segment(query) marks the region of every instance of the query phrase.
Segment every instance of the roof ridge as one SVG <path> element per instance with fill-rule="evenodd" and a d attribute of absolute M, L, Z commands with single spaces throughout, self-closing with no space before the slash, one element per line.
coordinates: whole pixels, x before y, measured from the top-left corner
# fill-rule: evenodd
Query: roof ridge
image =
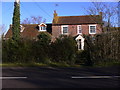
<path fill-rule="evenodd" d="M 91 16 L 100 16 L 98 15 L 83 15 L 81 16 L 57 16 L 60 17 L 80 17 Z"/>
<path fill-rule="evenodd" d="M 38 24 L 19 24 L 22 25 L 40 25 Z"/>

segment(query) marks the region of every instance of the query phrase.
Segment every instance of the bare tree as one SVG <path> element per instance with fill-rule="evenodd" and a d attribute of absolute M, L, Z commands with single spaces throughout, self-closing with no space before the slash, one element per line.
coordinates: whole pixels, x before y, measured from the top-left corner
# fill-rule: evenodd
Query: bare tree
<path fill-rule="evenodd" d="M 103 21 L 107 22 L 108 23 L 107 26 L 110 27 L 110 25 L 118 23 L 116 21 L 115 23 L 117 16 L 118 9 L 117 11 L 118 7 L 117 4 L 113 3 L 99 2 L 92 2 L 92 5 L 90 7 L 86 8 L 84 8 L 87 12 L 88 14 L 93 15 L 98 15 L 100 11 L 101 13 L 102 11 L 102 17 Z"/>
<path fill-rule="evenodd" d="M 118 12 L 118 7 L 117 3 L 114 3 L 110 2 L 112 3 L 108 2 L 110 3 L 104 2 L 92 2 L 92 5 L 89 7 L 84 9 L 88 12 L 86 13 L 92 16 L 93 15 L 98 15 L 100 11 L 101 13 L 102 11 L 102 20 L 107 23 L 106 29 L 105 27 L 103 31 L 106 30 L 110 32 L 108 32 L 100 35 L 102 36 L 98 39 L 100 41 L 96 41 L 94 45 L 94 46 L 98 48 L 95 50 L 99 49 L 97 52 L 96 50 L 97 54 L 96 52 L 95 55 L 96 55 L 100 56 L 103 60 L 106 59 L 106 60 L 111 59 L 116 60 L 116 58 L 119 62 L 119 57 L 120 55 L 118 55 L 120 48 L 119 50 L 120 42 L 119 44 L 120 37 L 119 39 L 120 35 L 120 30 L 114 28 L 111 26 L 115 26 L 119 23 L 117 22 L 118 16 L 117 17 Z M 93 52 L 91 53 L 93 54 L 95 54 Z M 89 40 L 86 41 L 89 42 Z M 90 48 L 91 50 L 93 49 L 91 48 Z M 93 57 L 95 56 L 91 56 Z M 97 44 L 98 43 L 100 44 Z"/>
<path fill-rule="evenodd" d="M 3 23 L 1 26 L 0 24 L 0 35 L 1 33 L 3 36 L 6 31 L 6 27 Z"/>
<path fill-rule="evenodd" d="M 31 24 L 30 20 L 27 18 L 21 22 L 23 23 L 21 24 Z"/>
<path fill-rule="evenodd" d="M 23 20 L 21 24 L 39 24 L 43 22 L 44 24 L 46 21 L 46 19 L 43 19 L 42 21 L 42 17 L 38 16 L 32 16 L 29 18 L 27 18 Z"/>

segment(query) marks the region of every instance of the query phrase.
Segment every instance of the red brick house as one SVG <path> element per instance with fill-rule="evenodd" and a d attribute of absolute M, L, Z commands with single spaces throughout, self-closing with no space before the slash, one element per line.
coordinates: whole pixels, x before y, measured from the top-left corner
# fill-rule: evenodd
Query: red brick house
<path fill-rule="evenodd" d="M 92 15 L 76 16 L 58 16 L 58 15 L 55 10 L 54 13 L 54 17 L 52 23 L 53 24 L 47 24 L 43 23 L 39 24 L 26 24 L 20 25 L 21 29 L 20 34 L 22 38 L 35 39 L 36 39 L 40 32 L 46 32 L 46 31 L 50 33 L 51 35 L 52 33 L 52 41 L 53 41 L 61 35 L 69 35 L 77 38 L 74 39 L 76 40 L 78 45 L 78 49 L 82 49 L 83 51 L 84 47 L 84 41 L 83 34 L 88 35 L 94 36 L 96 34 L 102 33 L 102 24 L 101 26 L 102 20 L 102 14 L 100 11 L 100 15 Z M 12 37 L 12 26 L 11 24 L 10 28 L 5 36 L 5 39 Z"/>
<path fill-rule="evenodd" d="M 70 35 L 74 37 L 77 36 L 76 39 L 76 40 L 78 44 L 78 49 L 84 49 L 84 38 L 82 36 L 83 34 L 88 35 L 94 36 L 96 34 L 102 33 L 102 24 L 101 26 L 102 20 L 102 14 L 100 11 L 100 15 L 93 15 L 77 16 L 57 16 L 59 15 L 55 12 L 57 11 L 54 11 L 54 16 L 52 24 L 52 33 L 53 39 L 54 41 L 56 37 L 57 38 L 61 35 Z"/>

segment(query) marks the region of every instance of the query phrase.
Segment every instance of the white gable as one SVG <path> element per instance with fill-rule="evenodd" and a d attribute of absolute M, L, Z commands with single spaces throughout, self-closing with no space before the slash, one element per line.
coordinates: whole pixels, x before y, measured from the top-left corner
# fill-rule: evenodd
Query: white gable
<path fill-rule="evenodd" d="M 37 26 L 48 26 L 44 23 L 42 23 Z"/>
<path fill-rule="evenodd" d="M 78 35 L 80 36 L 77 36 L 75 40 L 82 39 L 80 40 L 84 40 L 84 39 L 82 35 Z"/>

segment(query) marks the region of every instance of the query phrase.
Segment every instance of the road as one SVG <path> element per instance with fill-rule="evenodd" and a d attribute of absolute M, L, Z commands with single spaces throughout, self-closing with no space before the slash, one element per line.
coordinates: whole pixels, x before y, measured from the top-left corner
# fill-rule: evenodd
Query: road
<path fill-rule="evenodd" d="M 46 67 L 3 67 L 2 69 L 3 73 L 2 71 L 3 76 L 2 81 L 2 87 L 5 88 L 120 88 L 119 79 L 118 75 L 119 76 L 120 76 L 119 67 L 115 66 L 117 67 L 109 67 L 99 68 L 101 67 L 95 68 L 90 67 L 72 68 L 64 68 Z M 97 77 L 95 76 L 99 76 L 100 77 Z M 113 77 L 116 76 L 118 77 Z M 75 77 L 77 78 L 74 78 Z"/>

